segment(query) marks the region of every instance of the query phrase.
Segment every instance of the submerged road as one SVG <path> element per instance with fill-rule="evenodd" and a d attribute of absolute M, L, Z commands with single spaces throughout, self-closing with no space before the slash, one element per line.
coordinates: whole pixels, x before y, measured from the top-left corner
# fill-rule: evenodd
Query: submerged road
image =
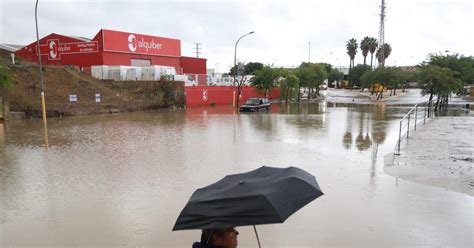
<path fill-rule="evenodd" d="M 383 155 L 393 153 L 398 134 L 398 120 L 407 110 L 379 104 L 374 105 L 352 104 L 340 105 L 328 102 L 282 105 L 274 104 L 269 114 L 237 114 L 234 109 L 226 107 L 206 108 L 194 108 L 111 115 L 74 117 L 62 119 L 49 118 L 49 148 L 45 150 L 44 135 L 41 120 L 13 120 L 0 124 L 0 247 L 71 247 L 188 247 L 201 236 L 199 231 L 171 232 L 175 220 L 194 190 L 216 181 L 228 174 L 250 171 L 263 165 L 278 167 L 297 166 L 315 175 L 324 195 L 297 212 L 282 224 L 258 226 L 262 247 L 471 247 L 474 224 L 473 197 L 466 194 L 396 178 L 384 173 Z M 252 227 L 239 227 L 239 247 L 257 247 Z"/>

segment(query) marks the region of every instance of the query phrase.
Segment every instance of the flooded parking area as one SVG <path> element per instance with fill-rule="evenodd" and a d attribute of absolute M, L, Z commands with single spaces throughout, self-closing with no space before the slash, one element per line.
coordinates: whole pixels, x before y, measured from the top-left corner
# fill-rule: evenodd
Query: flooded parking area
<path fill-rule="evenodd" d="M 388 107 L 383 104 L 369 105 L 334 104 L 323 102 L 296 105 L 272 105 L 271 113 L 251 114 L 239 114 L 229 107 L 201 108 L 96 116 L 85 116 L 48 120 L 49 147 L 45 149 L 44 134 L 41 120 L 14 120 L 0 124 L 0 247 L 23 247 L 27 246 L 60 247 L 188 247 L 201 236 L 199 231 L 171 231 L 177 217 L 195 189 L 209 185 L 227 175 L 252 170 L 264 165 L 276 167 L 297 166 L 315 175 L 324 194 L 289 218 L 285 223 L 257 226 L 262 247 L 469 247 L 473 246 L 474 217 L 473 198 L 469 195 L 410 182 L 383 174 L 383 156 L 393 152 L 398 136 L 398 121 L 409 109 L 400 107 Z M 258 247 L 252 227 L 239 227 L 239 247 Z"/>

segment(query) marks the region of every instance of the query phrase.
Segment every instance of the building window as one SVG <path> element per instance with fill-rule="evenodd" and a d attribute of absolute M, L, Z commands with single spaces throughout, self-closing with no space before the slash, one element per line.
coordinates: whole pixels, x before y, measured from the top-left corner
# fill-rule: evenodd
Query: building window
<path fill-rule="evenodd" d="M 131 59 L 131 66 L 150 66 L 151 64 L 151 60 L 147 59 Z"/>

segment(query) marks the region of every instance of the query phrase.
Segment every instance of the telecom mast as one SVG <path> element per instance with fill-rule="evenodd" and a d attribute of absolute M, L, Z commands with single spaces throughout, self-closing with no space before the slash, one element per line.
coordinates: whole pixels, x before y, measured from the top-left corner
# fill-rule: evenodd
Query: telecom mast
<path fill-rule="evenodd" d="M 384 40 L 384 29 L 385 15 L 386 17 L 385 11 L 386 7 L 385 4 L 385 0 L 382 0 L 380 18 L 380 26 L 379 30 L 378 47 L 378 53 L 381 58 L 379 63 L 379 67 L 383 67 L 385 63 Z M 379 61 L 379 58 L 377 58 L 377 61 Z"/>
<path fill-rule="evenodd" d="M 200 48 L 201 43 L 194 43 L 195 47 L 194 50 L 195 48 L 196 57 L 199 58 L 199 55 L 202 53 L 200 52 L 201 46 Z"/>

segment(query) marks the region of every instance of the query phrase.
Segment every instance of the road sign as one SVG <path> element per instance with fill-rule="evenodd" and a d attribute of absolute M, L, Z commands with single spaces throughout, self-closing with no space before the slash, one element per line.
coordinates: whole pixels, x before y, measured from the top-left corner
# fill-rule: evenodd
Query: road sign
<path fill-rule="evenodd" d="M 69 101 L 72 102 L 77 102 L 77 95 L 69 95 Z"/>

